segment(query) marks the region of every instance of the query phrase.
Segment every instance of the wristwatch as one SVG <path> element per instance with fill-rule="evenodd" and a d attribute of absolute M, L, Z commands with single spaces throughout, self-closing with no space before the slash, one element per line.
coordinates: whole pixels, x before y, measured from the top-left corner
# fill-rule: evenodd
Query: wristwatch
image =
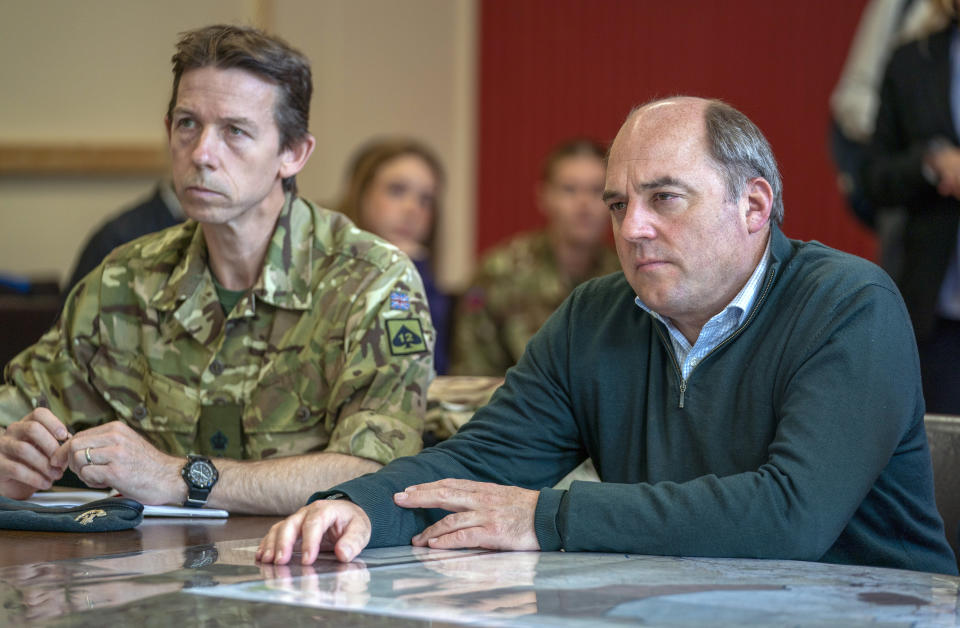
<path fill-rule="evenodd" d="M 187 498 L 183 505 L 187 507 L 200 508 L 204 506 L 209 496 L 211 490 L 218 480 L 219 476 L 217 469 L 208 457 L 190 454 L 187 462 L 181 471 L 181 475 L 187 485 L 188 493 Z"/>

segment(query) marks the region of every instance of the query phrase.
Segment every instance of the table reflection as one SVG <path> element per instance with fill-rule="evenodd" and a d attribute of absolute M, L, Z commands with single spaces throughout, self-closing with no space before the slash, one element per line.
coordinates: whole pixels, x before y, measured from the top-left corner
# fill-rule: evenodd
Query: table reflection
<path fill-rule="evenodd" d="M 207 542 L 175 550 L 148 550 L 91 559 L 56 561 L 0 568 L 0 589 L 3 603 L 0 619 L 33 621 L 97 609 L 107 608 L 196 587 L 207 587 L 261 579 L 260 569 L 254 564 L 253 555 L 248 542 Z M 195 529 L 190 536 L 191 540 L 201 541 L 208 537 Z"/>
<path fill-rule="evenodd" d="M 375 559 L 375 580 L 366 562 L 361 559 L 348 564 L 342 564 L 331 558 L 322 557 L 310 566 L 260 564 L 265 587 L 275 593 L 278 601 L 320 605 L 359 610 L 366 608 L 373 598 L 395 600 L 398 606 L 417 606 L 416 601 L 457 610 L 457 614 L 473 611 L 480 614 L 494 613 L 510 617 L 537 613 L 537 598 L 533 588 L 540 552 L 482 553 L 440 552 L 423 548 L 408 547 L 394 556 L 380 552 Z M 389 567 L 396 557 L 403 557 L 402 569 Z"/>
<path fill-rule="evenodd" d="M 464 624 L 598 626 L 637 622 L 664 625 L 824 624 L 849 626 L 882 623 L 910 625 L 956 625 L 959 578 L 895 570 L 784 561 L 679 558 L 607 554 L 463 551 L 402 547 L 365 550 L 357 561 L 344 565 L 325 553 L 313 565 L 301 566 L 297 554 L 289 566 L 255 563 L 257 539 L 223 540 L 195 529 L 183 538 L 191 544 L 177 549 L 147 549 L 109 556 L 41 562 L 0 568 L 0 626 L 36 622 L 46 625 L 91 626 L 189 622 L 229 626 L 262 623 L 291 627 L 321 621 L 358 626 Z"/>
<path fill-rule="evenodd" d="M 335 608 L 456 623 L 535 625 L 544 623 L 573 626 L 618 625 L 625 621 L 669 625 L 818 624 L 855 625 L 882 622 L 910 625 L 956 625 L 959 580 L 954 577 L 897 570 L 806 562 L 524 552 L 440 552 L 418 548 L 386 548 L 364 551 L 356 564 L 342 565 L 323 555 L 313 566 L 280 568 L 262 565 L 263 584 L 258 584 L 259 595 L 246 596 L 245 585 L 215 589 L 205 593 L 242 599 L 268 599 L 287 604 Z"/>

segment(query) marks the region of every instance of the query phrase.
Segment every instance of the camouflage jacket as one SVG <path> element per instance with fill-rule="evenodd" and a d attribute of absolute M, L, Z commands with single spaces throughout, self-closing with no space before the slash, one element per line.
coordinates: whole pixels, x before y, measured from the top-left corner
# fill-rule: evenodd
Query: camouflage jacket
<path fill-rule="evenodd" d="M 359 456 L 383 463 L 419 451 L 427 389 L 431 381 L 434 334 L 421 282 L 411 262 L 398 249 L 357 228 L 343 216 L 299 199 L 286 203 L 273 234 L 259 279 L 227 317 L 220 305 L 209 269 L 203 233 L 194 220 L 142 238 L 115 250 L 71 292 L 57 325 L 7 365 L 0 393 L 0 423 L 6 426 L 42 404 L 75 430 L 119 419 L 129 424 L 160 449 L 178 455 L 195 450 L 199 417 L 208 407 L 236 406 L 242 440 L 241 458 L 256 459 L 322 450 Z"/>
<path fill-rule="evenodd" d="M 573 280 L 560 274 L 546 231 L 539 231 L 518 236 L 491 251 L 482 259 L 472 284 L 459 303 L 455 321 L 452 372 L 458 375 L 501 376 L 519 360 L 528 341 L 578 284 L 587 279 L 617 271 L 620 267 L 616 252 L 606 246 L 601 249 L 591 272 L 586 276 Z"/>

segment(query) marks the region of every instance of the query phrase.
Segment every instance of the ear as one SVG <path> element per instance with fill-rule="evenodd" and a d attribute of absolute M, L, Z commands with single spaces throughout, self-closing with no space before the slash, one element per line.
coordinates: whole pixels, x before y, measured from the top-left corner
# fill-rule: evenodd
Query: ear
<path fill-rule="evenodd" d="M 281 150 L 281 163 L 279 174 L 281 179 L 285 179 L 293 176 L 299 173 L 303 168 L 314 150 L 316 143 L 315 137 L 308 133 L 288 147 Z"/>
<path fill-rule="evenodd" d="M 171 120 L 169 116 L 165 115 L 164 118 L 164 123 L 168 138 L 168 142 L 170 141 L 171 137 Z"/>
<path fill-rule="evenodd" d="M 762 230 L 769 222 L 773 199 L 773 192 L 769 183 L 763 177 L 757 177 L 747 182 L 746 196 L 745 221 L 749 233 L 753 234 Z"/>

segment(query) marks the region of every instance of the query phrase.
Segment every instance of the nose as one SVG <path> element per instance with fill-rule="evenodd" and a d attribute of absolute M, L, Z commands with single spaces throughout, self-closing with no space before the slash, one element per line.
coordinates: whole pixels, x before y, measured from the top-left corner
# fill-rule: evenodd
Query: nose
<path fill-rule="evenodd" d="M 429 213 L 430 209 L 429 203 L 425 201 L 416 194 L 410 194 L 404 197 L 402 205 L 402 209 L 404 216 L 408 219 L 414 219 L 418 217 L 422 214 Z"/>
<path fill-rule="evenodd" d="M 207 127 L 197 134 L 191 155 L 192 160 L 195 165 L 200 168 L 214 168 L 216 161 L 216 155 L 218 139 L 214 127 Z"/>
<path fill-rule="evenodd" d="M 408 216 L 415 214 L 420 210 L 420 202 L 418 198 L 415 194 L 406 194 L 402 200 L 401 206 L 404 214 Z"/>
<path fill-rule="evenodd" d="M 633 242 L 655 238 L 657 233 L 654 224 L 654 213 L 637 200 L 630 200 L 622 216 L 618 221 L 617 229 L 619 236 L 625 240 Z"/>

